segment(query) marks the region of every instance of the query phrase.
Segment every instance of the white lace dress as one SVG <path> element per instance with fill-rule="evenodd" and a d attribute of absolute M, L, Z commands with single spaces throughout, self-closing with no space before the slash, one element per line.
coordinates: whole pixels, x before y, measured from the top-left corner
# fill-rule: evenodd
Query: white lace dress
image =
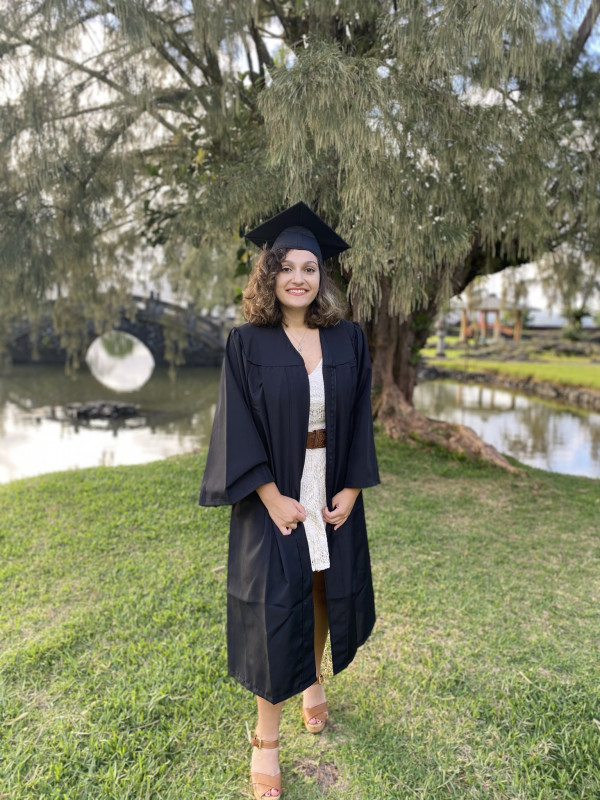
<path fill-rule="evenodd" d="M 325 476 L 326 472 L 326 448 L 306 449 L 306 454 L 300 489 L 300 502 L 308 513 L 304 523 L 313 571 L 319 571 L 329 568 L 330 564 L 325 524 L 322 518 L 321 510 L 326 504 Z M 310 397 L 310 406 L 308 431 L 325 428 L 325 395 L 321 360 L 317 366 L 309 375 Z"/>

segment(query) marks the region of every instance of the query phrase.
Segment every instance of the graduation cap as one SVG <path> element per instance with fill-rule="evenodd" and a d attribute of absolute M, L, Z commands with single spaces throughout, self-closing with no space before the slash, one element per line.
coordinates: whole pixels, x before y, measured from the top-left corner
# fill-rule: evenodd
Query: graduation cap
<path fill-rule="evenodd" d="M 280 248 L 306 250 L 310 251 L 322 261 L 344 251 L 350 247 L 346 242 L 303 202 L 299 202 L 264 222 L 246 234 L 246 238 L 261 247 L 265 246 L 269 249 L 276 249 Z"/>

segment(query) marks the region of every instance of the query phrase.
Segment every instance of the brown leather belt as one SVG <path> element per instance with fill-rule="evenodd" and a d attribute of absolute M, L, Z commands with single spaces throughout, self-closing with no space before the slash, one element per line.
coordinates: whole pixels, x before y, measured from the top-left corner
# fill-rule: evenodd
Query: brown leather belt
<path fill-rule="evenodd" d="M 313 449 L 322 448 L 326 447 L 326 429 L 320 429 L 309 432 L 307 438 L 306 449 Z"/>

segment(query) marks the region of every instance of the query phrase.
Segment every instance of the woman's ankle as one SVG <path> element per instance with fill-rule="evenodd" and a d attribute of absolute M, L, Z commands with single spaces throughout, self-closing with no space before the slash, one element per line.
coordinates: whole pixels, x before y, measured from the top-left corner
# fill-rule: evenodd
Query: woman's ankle
<path fill-rule="evenodd" d="M 252 771 L 274 776 L 280 772 L 279 763 L 279 748 L 266 749 L 252 748 L 251 769 Z"/>
<path fill-rule="evenodd" d="M 257 725 L 255 731 L 255 737 L 265 742 L 273 742 L 279 740 L 279 732 L 278 728 L 261 727 L 260 725 Z"/>
<path fill-rule="evenodd" d="M 303 693 L 303 704 L 305 707 L 309 707 L 324 701 L 325 694 L 324 687 L 317 682 L 306 689 Z"/>

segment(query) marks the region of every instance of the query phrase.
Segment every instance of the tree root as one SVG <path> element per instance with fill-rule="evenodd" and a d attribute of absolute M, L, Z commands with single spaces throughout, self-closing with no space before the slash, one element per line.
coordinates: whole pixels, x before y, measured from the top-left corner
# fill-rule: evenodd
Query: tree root
<path fill-rule="evenodd" d="M 396 440 L 414 439 L 420 442 L 434 445 L 472 460 L 481 460 L 495 465 L 513 473 L 520 473 L 519 469 L 510 464 L 494 447 L 486 443 L 470 428 L 466 426 L 428 418 L 406 402 L 399 388 L 395 385 L 387 388 L 382 394 L 376 406 L 376 420 L 382 424 L 387 435 Z"/>

